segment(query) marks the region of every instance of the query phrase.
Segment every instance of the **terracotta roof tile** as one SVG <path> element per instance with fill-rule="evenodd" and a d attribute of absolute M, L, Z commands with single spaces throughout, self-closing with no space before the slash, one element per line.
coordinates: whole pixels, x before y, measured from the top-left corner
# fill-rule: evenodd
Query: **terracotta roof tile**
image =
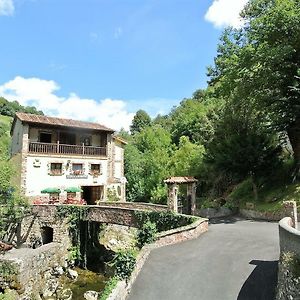
<path fill-rule="evenodd" d="M 171 177 L 163 181 L 168 184 L 175 184 L 175 183 L 179 184 L 184 183 L 193 183 L 199 181 L 196 178 L 188 176 L 184 177 Z"/>
<path fill-rule="evenodd" d="M 122 138 L 118 136 L 113 136 L 114 139 L 125 145 L 129 144 L 128 143 L 127 141 Z"/>
<path fill-rule="evenodd" d="M 52 117 L 41 115 L 27 114 L 29 113 L 22 113 L 18 112 L 17 114 L 16 112 L 16 118 L 20 119 L 22 122 L 36 124 L 43 124 L 56 126 L 69 127 L 76 128 L 80 128 L 105 131 L 114 132 L 114 130 L 103 125 L 96 123 L 67 119 Z"/>

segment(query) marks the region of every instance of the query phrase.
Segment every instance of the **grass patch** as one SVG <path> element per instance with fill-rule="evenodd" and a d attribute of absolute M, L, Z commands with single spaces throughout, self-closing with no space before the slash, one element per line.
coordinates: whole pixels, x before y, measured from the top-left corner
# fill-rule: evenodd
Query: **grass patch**
<path fill-rule="evenodd" d="M 108 282 L 107 282 L 103 291 L 98 298 L 98 300 L 106 300 L 109 296 L 113 290 L 116 286 L 119 280 L 117 277 L 111 277 Z"/>
<path fill-rule="evenodd" d="M 267 178 L 261 178 L 257 183 L 258 199 L 255 200 L 251 178 L 246 180 L 237 185 L 233 191 L 229 195 L 226 200 L 236 206 L 242 208 L 246 208 L 246 202 L 254 202 L 255 210 L 262 211 L 268 211 L 273 212 L 280 211 L 284 201 L 296 201 L 299 208 L 300 206 L 300 182 L 291 183 L 292 164 L 289 160 Z"/>
<path fill-rule="evenodd" d="M 0 122 L 7 126 L 10 131 L 10 129 L 13 118 L 8 116 L 0 115 Z"/>

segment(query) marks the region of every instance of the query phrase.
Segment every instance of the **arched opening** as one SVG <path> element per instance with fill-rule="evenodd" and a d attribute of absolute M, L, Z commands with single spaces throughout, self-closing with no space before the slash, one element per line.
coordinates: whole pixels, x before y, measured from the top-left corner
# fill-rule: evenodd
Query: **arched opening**
<path fill-rule="evenodd" d="M 46 244 L 53 242 L 53 228 L 46 226 L 44 227 L 42 227 L 41 230 L 42 243 L 43 245 Z"/>

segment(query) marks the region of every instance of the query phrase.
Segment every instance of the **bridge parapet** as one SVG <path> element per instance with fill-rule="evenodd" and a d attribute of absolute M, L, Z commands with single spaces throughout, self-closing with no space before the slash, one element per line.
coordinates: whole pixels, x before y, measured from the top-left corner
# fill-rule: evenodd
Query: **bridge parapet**
<path fill-rule="evenodd" d="M 168 210 L 167 206 L 142 203 L 137 204 L 133 203 L 130 204 L 125 202 L 111 203 L 106 203 L 102 202 L 101 205 L 89 206 L 77 206 L 79 207 L 83 207 L 87 210 L 85 219 L 84 220 L 88 221 L 92 221 L 102 223 L 108 223 L 121 225 L 128 226 L 137 227 L 135 216 L 135 212 L 143 210 L 154 211 L 160 212 Z M 68 205 L 33 205 L 33 214 L 37 216 L 40 221 L 47 222 L 52 222 L 57 218 L 58 214 L 57 207 L 62 206 L 68 207 Z"/>

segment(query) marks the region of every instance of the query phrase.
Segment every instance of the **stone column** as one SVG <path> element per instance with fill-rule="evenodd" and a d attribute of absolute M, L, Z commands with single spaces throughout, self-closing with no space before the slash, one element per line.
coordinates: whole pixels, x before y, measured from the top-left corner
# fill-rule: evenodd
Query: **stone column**
<path fill-rule="evenodd" d="M 196 205 L 196 183 L 189 183 L 187 186 L 187 199 L 189 199 L 188 204 L 189 202 L 190 208 L 189 206 L 188 211 L 190 211 L 191 215 L 195 215 Z"/>
<path fill-rule="evenodd" d="M 195 215 L 196 209 L 196 183 L 193 183 L 191 189 L 192 189 L 191 198 L 191 214 L 194 215 Z"/>
<path fill-rule="evenodd" d="M 178 212 L 178 201 L 177 196 L 178 198 L 178 186 L 175 184 L 173 184 L 168 186 L 168 206 L 169 210 L 170 210 L 176 213 Z"/>
<path fill-rule="evenodd" d="M 113 178 L 113 141 L 112 136 L 113 135 L 109 134 L 107 136 L 107 170 L 107 176 L 108 180 Z"/>
<path fill-rule="evenodd" d="M 286 215 L 284 216 L 291 217 L 293 225 L 292 223 L 292 226 L 296 229 L 298 229 L 297 209 L 297 205 L 295 201 L 286 201 L 283 203 L 285 214 Z"/>
<path fill-rule="evenodd" d="M 103 197 L 102 201 L 107 201 L 107 185 L 105 185 L 107 184 L 103 185 Z"/>
<path fill-rule="evenodd" d="M 22 193 L 25 195 L 26 193 L 26 186 L 27 168 L 27 156 L 29 149 L 29 126 L 24 124 L 23 127 L 22 145 L 21 160 L 21 181 L 20 185 Z"/>

